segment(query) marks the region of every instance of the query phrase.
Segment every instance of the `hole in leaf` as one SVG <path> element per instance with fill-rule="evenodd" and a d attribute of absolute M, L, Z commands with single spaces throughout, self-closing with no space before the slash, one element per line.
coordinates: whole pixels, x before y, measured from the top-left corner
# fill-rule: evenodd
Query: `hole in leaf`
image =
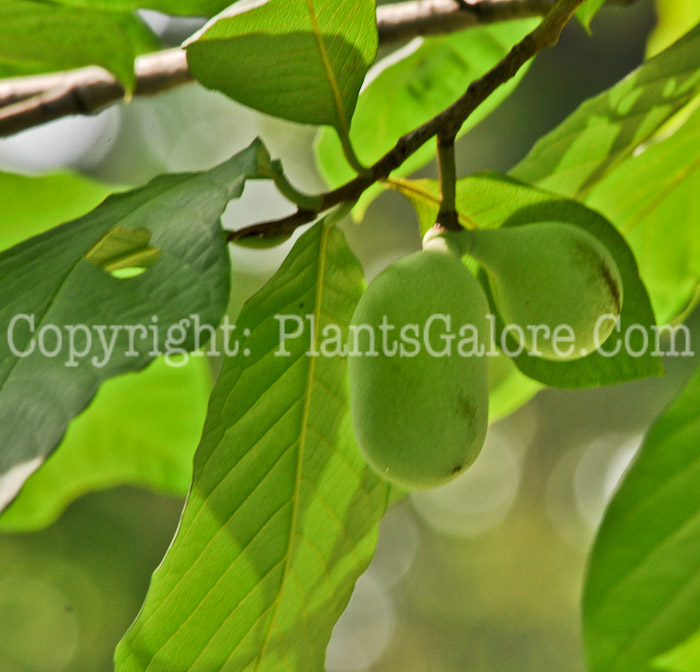
<path fill-rule="evenodd" d="M 150 245 L 152 232 L 143 227 L 128 228 L 118 224 L 101 237 L 86 254 L 86 259 L 114 277 L 120 279 L 132 278 L 142 274 L 155 263 L 162 255 L 162 251 Z"/>

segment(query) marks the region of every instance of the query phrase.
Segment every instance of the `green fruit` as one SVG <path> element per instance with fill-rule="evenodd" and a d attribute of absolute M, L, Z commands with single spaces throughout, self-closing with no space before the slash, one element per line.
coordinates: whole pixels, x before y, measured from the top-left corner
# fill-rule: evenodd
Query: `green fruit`
<path fill-rule="evenodd" d="M 568 360 L 583 357 L 603 343 L 612 331 L 622 306 L 623 286 L 615 260 L 598 238 L 577 226 L 559 222 L 539 222 L 515 227 L 473 230 L 457 233 L 462 250 L 480 262 L 485 268 L 497 307 L 506 325 L 513 325 L 521 329 L 509 331 L 526 349 L 547 359 Z M 562 340 L 555 344 L 557 333 Z M 614 317 L 602 319 L 606 315 Z"/>
<path fill-rule="evenodd" d="M 490 347 L 486 317 L 488 305 L 481 287 L 442 238 L 429 242 L 425 250 L 404 257 L 387 268 L 374 279 L 361 299 L 352 318 L 349 349 L 350 400 L 356 437 L 366 459 L 377 472 L 392 483 L 408 489 L 433 487 L 448 481 L 474 462 L 484 442 L 488 417 L 488 361 L 485 355 L 463 356 L 478 346 L 485 350 Z M 416 325 L 420 346 L 418 353 L 401 331 L 408 325 Z M 454 333 L 451 356 L 435 356 L 436 352 L 447 351 L 442 336 Z M 383 322 L 393 327 L 383 348 L 380 326 Z M 466 324 L 474 342 L 466 348 L 467 331 L 460 338 L 459 329 Z M 401 350 L 390 352 L 401 345 L 416 356 L 401 356 Z M 434 315 L 443 315 L 451 321 L 449 329 L 441 318 L 430 320 Z M 375 333 L 375 357 L 368 331 Z M 426 331 L 432 354 L 423 341 Z M 465 347 L 458 353 L 460 339 Z"/>

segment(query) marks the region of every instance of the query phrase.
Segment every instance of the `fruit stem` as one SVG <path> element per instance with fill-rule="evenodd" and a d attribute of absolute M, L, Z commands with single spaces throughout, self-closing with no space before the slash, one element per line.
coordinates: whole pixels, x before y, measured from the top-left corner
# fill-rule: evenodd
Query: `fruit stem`
<path fill-rule="evenodd" d="M 260 175 L 268 179 L 272 179 L 279 192 L 286 198 L 297 205 L 301 210 L 319 210 L 321 206 L 321 196 L 308 194 L 300 191 L 291 184 L 284 173 L 280 160 L 273 160 L 266 165 L 264 164 L 260 165 Z"/>
<path fill-rule="evenodd" d="M 441 193 L 440 204 L 437 221 L 445 229 L 449 231 L 459 231 L 463 228 L 459 223 L 456 207 L 456 166 L 454 146 L 455 142 L 455 134 L 444 136 L 438 133 L 437 140 L 437 153 L 439 177 Z"/>
<path fill-rule="evenodd" d="M 352 145 L 349 134 L 338 131 L 338 135 L 341 142 L 342 149 L 345 157 L 349 164 L 358 174 L 360 176 L 367 178 L 371 176 L 372 171 L 360 161 Z"/>

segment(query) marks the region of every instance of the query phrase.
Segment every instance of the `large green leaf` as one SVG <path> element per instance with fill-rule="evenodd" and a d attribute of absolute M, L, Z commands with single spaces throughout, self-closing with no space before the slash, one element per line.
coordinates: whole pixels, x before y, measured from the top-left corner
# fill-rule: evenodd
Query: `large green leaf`
<path fill-rule="evenodd" d="M 228 358 L 212 393 L 202 441 L 196 455 L 193 484 L 177 536 L 154 578 L 141 614 L 116 650 L 116 671 L 167 670 L 171 672 L 322 670 L 326 646 L 334 624 L 346 605 L 354 583 L 372 556 L 378 522 L 386 505 L 387 489 L 367 468 L 353 440 L 347 395 L 345 358 L 306 355 L 328 337 L 326 330 L 345 330 L 362 290 L 361 271 L 338 230 L 319 222 L 297 241 L 278 273 L 245 305 L 237 323 L 240 332 L 250 334 L 240 343 L 242 356 Z M 279 332 L 291 333 L 298 325 L 304 319 L 304 334 L 284 341 Z"/>
<path fill-rule="evenodd" d="M 213 16 L 235 2 L 237 0 L 48 0 L 55 3 L 66 5 L 111 10 L 133 10 L 141 8 L 153 9 L 167 14 L 193 16 Z"/>
<path fill-rule="evenodd" d="M 330 125 L 347 137 L 358 93 L 365 75 L 376 54 L 377 40 L 375 5 L 374 0 L 270 0 L 263 4 L 258 3 L 239 13 L 218 20 L 195 41 L 187 45 L 188 63 L 195 77 L 207 87 L 219 90 L 239 102 L 272 115 L 301 123 Z"/>
<path fill-rule="evenodd" d="M 230 269 L 229 255 L 219 218 L 230 199 L 241 195 L 246 177 L 255 176 L 262 147 L 258 142 L 211 171 L 158 177 L 143 188 L 112 196 L 91 213 L 11 248 L 0 255 L 0 324 L 6 325 L 6 334 L 0 342 L 0 509 L 15 495 L 24 481 L 58 444 L 70 420 L 84 409 L 104 380 L 118 374 L 142 369 L 159 353 L 195 349 L 206 337 L 206 332 L 198 333 L 194 322 L 181 322 L 197 314 L 202 325 L 218 323 L 227 305 Z M 149 231 L 151 245 L 162 257 L 138 276 L 122 278 L 86 258 L 97 242 L 114 232 L 117 227 Z"/>
<path fill-rule="evenodd" d="M 700 93 L 700 25 L 675 44 L 647 62 L 609 90 L 587 101 L 556 129 L 538 141 L 530 154 L 510 172 L 517 178 L 571 197 L 580 198 L 621 162 L 627 159 L 657 132 L 659 128 Z"/>
<path fill-rule="evenodd" d="M 18 68 L 22 71 L 45 71 L 74 68 L 89 65 L 99 65 L 113 72 L 127 90 L 131 90 L 134 83 L 134 59 L 137 54 L 149 49 L 157 48 L 158 42 L 136 14 L 93 10 L 77 7 L 68 7 L 30 0 L 3 0 L 0 4 L 0 74 L 8 75 Z"/>
<path fill-rule="evenodd" d="M 483 173 L 459 180 L 457 186 L 457 207 L 462 225 L 468 227 L 491 228 L 501 226 L 515 226 L 538 221 L 565 221 L 585 229 L 601 240 L 615 258 L 623 281 L 624 298 L 618 333 L 613 333 L 601 348 L 606 353 L 613 353 L 619 344 L 619 352 L 613 356 L 594 352 L 581 359 L 557 362 L 523 354 L 512 358 L 518 368 L 528 377 L 554 387 L 579 388 L 614 384 L 647 376 L 660 375 L 663 371 L 659 358 L 652 355 L 655 349 L 654 318 L 646 291 L 640 279 L 633 255 L 624 240 L 605 218 L 577 202 L 547 191 L 530 187 L 511 178 L 493 173 Z M 423 234 L 435 222 L 439 205 L 439 184 L 432 180 L 402 180 L 392 180 L 391 186 L 408 197 L 418 212 Z M 497 343 L 502 341 L 502 324 L 493 301 L 489 296 L 496 319 Z M 515 352 L 518 345 L 509 336 L 507 340 L 509 351 Z M 566 268 L 562 268 L 561 281 L 566 282 Z M 645 337 L 650 346 L 644 349 Z M 625 342 L 629 337 L 629 352 Z"/>
<path fill-rule="evenodd" d="M 367 84 L 360 95 L 351 128 L 350 137 L 360 160 L 369 165 L 394 146 L 399 137 L 436 115 L 460 96 L 470 82 L 484 74 L 504 57 L 513 45 L 532 29 L 537 20 L 526 20 L 474 28 L 447 36 L 415 40 L 401 51 L 390 55 L 370 70 Z M 317 149 L 319 168 L 330 186 L 336 186 L 352 178 L 355 173 L 344 159 L 339 140 L 335 134 L 324 129 L 319 138 Z M 512 80 L 501 87 L 481 105 L 460 130 L 463 135 L 488 115 L 512 92 L 527 68 L 523 68 Z M 396 176 L 407 175 L 419 168 L 436 156 L 433 144 L 426 144 L 392 174 Z M 361 207 L 366 207 L 370 199 L 381 191 L 377 186 L 363 197 Z"/>
<path fill-rule="evenodd" d="M 656 657 L 683 642 L 700 629 L 700 440 L 700 372 L 652 427 L 636 460 L 607 510 L 593 549 L 584 594 L 583 611 L 586 652 L 591 672 L 649 672 L 660 669 L 653 662 Z M 674 669 L 694 670 L 698 667 L 678 668 L 678 658 Z"/>
<path fill-rule="evenodd" d="M 586 200 L 587 204 L 603 213 L 621 230 L 634 252 L 643 278 L 650 294 L 657 318 L 662 323 L 668 322 L 685 309 L 695 294 L 700 278 L 700 231 L 696 216 L 700 209 L 700 111 L 696 111 L 676 133 L 624 162 L 593 189 Z"/>
<path fill-rule="evenodd" d="M 61 444 L 40 469 L 30 476 L 15 500 L 0 516 L 0 532 L 36 530 L 53 523 L 69 503 L 89 491 L 125 484 L 136 484 L 179 496 L 185 495 L 190 484 L 194 451 L 200 436 L 211 386 L 209 367 L 205 359 L 199 358 L 177 367 L 170 366 L 161 358 L 141 372 L 127 374 L 107 381 L 100 389 L 88 409 L 72 421 Z"/>
<path fill-rule="evenodd" d="M 104 384 L 87 410 L 72 422 L 61 444 L 44 466 L 30 477 L 11 506 L 0 515 L 0 530 L 17 531 L 36 529 L 52 523 L 70 501 L 92 489 L 108 487 L 121 483 L 137 483 L 181 495 L 185 494 L 190 481 L 192 456 L 200 434 L 210 388 L 209 366 L 202 359 L 191 361 L 183 367 L 171 367 L 158 360 L 141 372 L 111 379 Z M 63 222 L 77 217 L 92 209 L 110 193 L 105 186 L 76 175 L 58 174 L 34 177 L 0 173 L 0 249 L 4 249 Z"/>

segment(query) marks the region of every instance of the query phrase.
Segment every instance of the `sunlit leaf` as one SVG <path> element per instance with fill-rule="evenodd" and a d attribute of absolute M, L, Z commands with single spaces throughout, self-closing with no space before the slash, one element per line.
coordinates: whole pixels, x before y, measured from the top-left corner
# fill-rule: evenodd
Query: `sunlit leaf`
<path fill-rule="evenodd" d="M 530 154 L 510 172 L 514 177 L 571 197 L 581 198 L 621 162 L 632 156 L 639 147 L 652 138 L 659 128 L 700 93 L 700 25 L 673 46 L 647 62 L 609 90 L 585 102 L 561 125 L 538 141 Z"/>
<path fill-rule="evenodd" d="M 700 279 L 700 231 L 697 214 L 700 210 L 700 111 L 696 111 L 676 133 L 624 162 L 593 189 L 586 200 L 587 204 L 606 215 L 621 231 L 633 250 L 659 322 L 668 322 L 685 309 L 694 295 Z"/>
<path fill-rule="evenodd" d="M 104 234 L 85 255 L 88 260 L 110 273 L 128 268 L 139 268 L 144 270 L 154 264 L 162 255 L 161 251 L 149 244 L 152 236 L 151 231 L 142 227 L 128 228 L 117 225 Z"/>
<path fill-rule="evenodd" d="M 350 135 L 351 140 L 361 161 L 369 165 L 393 147 L 399 137 L 433 117 L 457 99 L 465 90 L 470 82 L 482 75 L 502 59 L 513 45 L 532 29 L 536 21 L 524 20 L 474 28 L 450 35 L 415 40 L 398 52 L 389 55 L 371 70 L 357 104 Z M 353 170 L 344 159 L 337 135 L 325 129 L 319 137 L 317 148 L 319 167 L 330 186 L 336 186 L 353 177 Z M 509 82 L 501 87 L 483 103 L 462 127 L 460 134 L 464 134 L 491 113 L 513 90 L 526 71 L 526 66 Z M 407 175 L 430 161 L 435 155 L 434 143 L 428 143 L 411 156 L 393 175 L 398 176 Z M 364 194 L 359 208 L 363 210 L 380 191 L 378 186 Z"/>
<path fill-rule="evenodd" d="M 188 63 L 195 77 L 206 86 L 220 91 L 241 103 L 275 116 L 302 123 L 329 125 L 347 135 L 359 90 L 365 75 L 376 54 L 377 42 L 375 3 L 371 0 L 269 0 L 263 3 L 247 3 L 234 7 L 235 14 L 218 20 L 194 41 L 187 45 Z"/>
<path fill-rule="evenodd" d="M 319 222 L 299 239 L 278 272 L 245 306 L 236 325 L 250 335 L 241 341 L 241 356 L 228 358 L 214 388 L 201 443 L 196 455 L 193 484 L 177 536 L 154 578 L 141 614 L 116 650 L 116 672 L 158 669 L 178 671 L 241 670 L 272 671 L 322 670 L 325 651 L 333 626 L 346 605 L 354 583 L 373 554 L 377 525 L 386 505 L 387 489 L 367 468 L 354 442 L 348 406 L 345 358 L 306 355 L 310 348 L 320 348 L 328 327 L 346 328 L 362 290 L 361 271 L 338 230 Z M 288 334 L 305 325 L 295 338 L 280 339 L 280 332 Z"/>
<path fill-rule="evenodd" d="M 0 73 L 5 75 L 75 68 L 88 65 L 99 65 L 114 73 L 127 90 L 131 90 L 134 83 L 134 59 L 137 54 L 150 49 L 158 49 L 158 41 L 137 15 L 132 13 L 101 11 L 77 7 L 70 7 L 29 0 L 4 0 L 0 5 Z M 21 72 L 13 72 L 14 67 L 19 67 Z"/>
<path fill-rule="evenodd" d="M 657 23 L 648 40 L 647 47 L 647 56 L 653 56 L 669 46 L 682 36 L 700 21 L 700 4 L 695 0 L 655 0 Z"/>
<path fill-rule="evenodd" d="M 52 2 L 65 5 L 110 10 L 134 10 L 142 8 L 156 10 L 167 14 L 206 17 L 215 15 L 233 3 L 237 0 L 49 0 Z"/>
<path fill-rule="evenodd" d="M 59 173 L 34 177 L 0 172 L 0 250 L 10 247 L 33 235 L 43 232 L 52 227 L 75 218 L 94 208 L 111 193 L 112 189 L 99 183 L 81 176 L 65 173 Z"/>
<path fill-rule="evenodd" d="M 651 672 L 662 668 L 653 659 L 685 641 L 700 628 L 700 490 L 700 461 L 697 454 L 700 441 L 700 375 L 696 374 L 692 381 L 654 425 L 647 436 L 637 458 L 607 510 L 593 549 L 584 594 L 583 613 L 586 654 L 591 672 Z M 674 672 L 696 670 L 696 667 L 678 667 L 680 659 L 676 657 Z"/>

